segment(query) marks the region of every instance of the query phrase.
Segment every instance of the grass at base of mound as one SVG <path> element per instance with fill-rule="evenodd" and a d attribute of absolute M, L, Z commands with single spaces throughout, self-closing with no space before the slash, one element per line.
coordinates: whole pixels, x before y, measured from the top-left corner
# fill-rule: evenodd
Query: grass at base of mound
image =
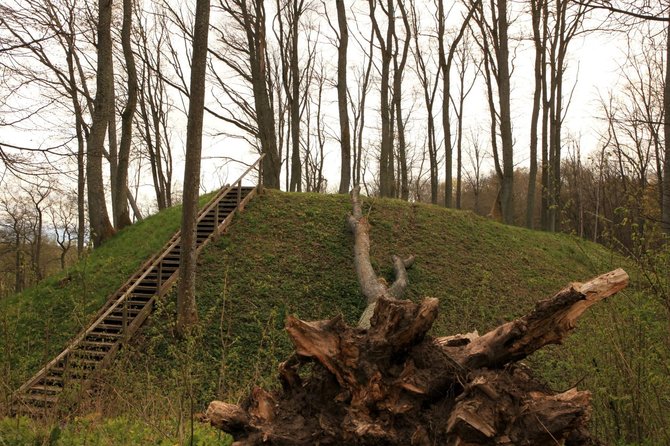
<path fill-rule="evenodd" d="M 232 437 L 208 425 L 188 420 L 145 420 L 120 417 L 102 419 L 94 415 L 75 419 L 64 426 L 36 421 L 24 417 L 12 419 L 0 419 L 0 446 L 11 446 L 41 445 L 50 446 L 128 446 L 147 445 L 166 446 L 183 445 L 206 446 L 231 446 Z"/>

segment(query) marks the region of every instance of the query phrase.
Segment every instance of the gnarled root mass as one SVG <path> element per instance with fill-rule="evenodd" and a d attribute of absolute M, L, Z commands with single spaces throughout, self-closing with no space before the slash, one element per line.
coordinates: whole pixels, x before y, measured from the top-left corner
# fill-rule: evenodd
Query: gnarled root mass
<path fill-rule="evenodd" d="M 269 393 L 257 387 L 240 406 L 214 401 L 204 415 L 211 423 L 233 434 L 239 445 L 501 445 L 598 445 L 585 428 L 590 416 L 590 392 L 573 389 L 557 394 L 535 379 L 527 368 L 517 362 L 547 344 L 560 343 L 574 326 L 577 319 L 588 307 L 625 287 L 629 276 L 619 268 L 583 284 L 575 283 L 548 299 L 539 302 L 531 313 L 480 336 L 475 333 L 438 338 L 426 335 L 437 315 L 438 301 L 428 297 L 418 304 L 382 295 L 377 301 L 368 328 L 350 327 L 339 318 L 309 323 L 289 316 L 286 326 L 296 351 L 280 368 L 281 392 Z"/>

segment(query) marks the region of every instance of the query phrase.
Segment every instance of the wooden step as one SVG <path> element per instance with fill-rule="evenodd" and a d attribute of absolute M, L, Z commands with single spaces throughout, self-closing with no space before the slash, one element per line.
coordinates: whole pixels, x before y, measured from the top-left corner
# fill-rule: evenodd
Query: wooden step
<path fill-rule="evenodd" d="M 146 305 L 146 301 L 141 303 L 129 303 L 125 311 L 125 315 L 127 319 L 131 319 L 138 315 Z M 123 305 L 119 305 L 114 311 L 107 316 L 107 317 L 111 316 L 113 320 L 119 318 L 123 318 L 124 314 Z"/>
<path fill-rule="evenodd" d="M 119 324 L 120 325 L 108 324 L 103 322 L 96 325 L 96 328 L 102 330 L 112 330 L 120 332 L 122 330 L 122 326 Z"/>
<path fill-rule="evenodd" d="M 58 400 L 58 396 L 51 395 L 45 394 L 32 394 L 28 393 L 19 397 L 23 400 L 28 401 L 32 403 L 44 403 L 50 405 L 54 405 Z"/>
<path fill-rule="evenodd" d="M 54 372 L 58 372 L 62 375 L 65 375 L 66 379 L 70 379 L 79 381 L 88 379 L 88 377 L 92 371 L 92 369 L 76 367 L 69 366 L 66 370 L 63 366 L 61 366 L 51 368 Z"/>
<path fill-rule="evenodd" d="M 114 342 L 107 342 L 93 341 L 85 339 L 80 342 L 80 344 L 84 346 L 88 346 L 96 348 L 111 348 L 114 344 Z"/>
<path fill-rule="evenodd" d="M 133 295 L 133 298 L 128 300 L 125 305 L 125 313 L 129 316 L 135 316 L 140 313 L 145 306 L 151 301 L 149 300 L 135 300 Z M 124 315 L 124 304 L 120 303 L 110 314 L 115 315 Z"/>
<path fill-rule="evenodd" d="M 89 359 L 81 357 L 73 357 L 70 361 L 70 369 L 81 369 L 83 368 L 92 369 L 96 367 L 100 364 L 101 360 L 93 359 Z"/>
<path fill-rule="evenodd" d="M 123 335 L 119 333 L 115 333 L 103 331 L 95 331 L 95 327 L 94 330 L 87 335 L 87 337 L 105 338 L 118 340 L 119 338 L 123 337 Z"/>
<path fill-rule="evenodd" d="M 39 392 L 42 394 L 55 394 L 60 393 L 63 389 L 63 388 L 59 386 L 43 385 L 34 385 L 28 390 L 35 392 Z M 34 394 L 36 393 L 31 393 Z"/>
<path fill-rule="evenodd" d="M 158 290 L 154 288 L 155 289 L 147 289 L 139 288 L 138 290 L 137 286 L 132 292 L 131 295 L 134 299 L 135 297 L 144 298 L 150 298 L 156 294 Z M 120 307 L 122 307 L 122 304 L 120 304 Z"/>
<path fill-rule="evenodd" d="M 122 326 L 124 318 L 122 315 L 110 315 L 105 318 L 105 321 L 118 322 L 120 322 Z M 128 326 L 132 321 L 137 314 L 131 315 L 129 314 L 125 319 Z"/>
<path fill-rule="evenodd" d="M 41 382 L 46 383 L 51 383 L 51 385 L 60 384 L 61 388 L 64 382 L 64 379 L 62 375 L 50 374 L 49 374 L 42 378 Z"/>
<path fill-rule="evenodd" d="M 107 351 L 96 350 L 82 349 L 77 349 L 73 351 L 74 356 L 75 355 L 79 358 L 85 357 L 86 358 L 90 357 L 95 358 L 101 358 L 107 355 Z"/>

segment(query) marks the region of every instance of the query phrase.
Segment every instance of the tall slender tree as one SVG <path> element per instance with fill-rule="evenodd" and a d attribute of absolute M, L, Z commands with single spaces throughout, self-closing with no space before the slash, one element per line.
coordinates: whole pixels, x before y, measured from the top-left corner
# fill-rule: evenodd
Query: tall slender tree
<path fill-rule="evenodd" d="M 181 231 L 180 270 L 177 311 L 177 332 L 181 335 L 186 335 L 197 322 L 198 318 L 195 296 L 196 252 L 197 237 L 196 237 L 201 157 L 205 91 L 206 84 L 205 79 L 207 63 L 210 5 L 210 0 L 197 0 L 192 44 L 193 50 L 191 70 L 190 92 L 187 127 L 186 154 L 184 172 L 183 203 Z"/>
<path fill-rule="evenodd" d="M 452 41 L 448 48 L 445 44 L 446 32 L 445 34 L 447 17 L 445 13 L 444 0 L 438 0 L 438 29 L 439 63 L 442 76 L 442 122 L 444 138 L 445 156 L 445 190 L 444 201 L 445 207 L 453 207 L 453 148 L 451 126 L 450 108 L 451 98 L 451 68 L 456 50 L 465 33 L 470 21 L 478 7 L 481 5 L 481 0 L 476 0 L 472 2 L 457 34 Z"/>
<path fill-rule="evenodd" d="M 133 134 L 133 121 L 137 104 L 138 90 L 137 70 L 131 40 L 132 21 L 134 4 L 133 0 L 123 0 L 123 20 L 121 34 L 122 46 L 127 75 L 127 101 L 122 115 L 121 128 L 121 139 L 118 152 L 116 171 L 116 187 L 112 192 L 112 198 L 114 202 L 114 226 L 119 230 L 131 224 L 128 203 L 128 172 L 130 160 L 131 143 Z"/>
<path fill-rule="evenodd" d="M 670 9 L 667 12 L 668 25 L 666 33 L 666 55 L 665 80 L 663 94 L 664 116 L 664 150 L 662 196 L 662 227 L 666 234 L 670 234 Z"/>
<path fill-rule="evenodd" d="M 401 47 L 397 31 L 397 27 L 393 27 L 393 39 L 395 50 L 393 53 L 393 85 L 392 89 L 393 93 L 392 103 L 395 109 L 396 132 L 398 143 L 398 154 L 397 165 L 399 174 L 397 179 L 399 186 L 395 188 L 397 195 L 404 200 L 408 200 L 409 196 L 407 145 L 405 134 L 405 122 L 403 116 L 402 82 L 409 53 L 409 48 L 411 40 L 411 30 L 407 11 L 402 0 L 397 0 L 398 8 L 405 30 Z"/>
<path fill-rule="evenodd" d="M 546 27 L 546 22 L 542 20 L 544 7 L 547 0 L 530 0 L 532 29 L 535 54 L 534 65 L 534 87 L 530 126 L 530 152 L 528 186 L 526 212 L 526 227 L 531 229 L 534 227 L 535 207 L 535 197 L 537 178 L 538 128 L 543 86 L 546 70 L 544 62 L 547 36 Z"/>
<path fill-rule="evenodd" d="M 338 48 L 337 82 L 338 110 L 340 130 L 341 163 L 339 193 L 343 194 L 348 193 L 351 180 L 351 142 L 347 95 L 347 57 L 349 34 L 347 22 L 345 5 L 343 0 L 336 0 L 337 15 L 339 35 Z"/>
<path fill-rule="evenodd" d="M 508 31 L 509 25 L 507 0 L 491 0 L 488 4 L 488 16 L 484 12 L 484 7 L 478 5 L 476 18 L 481 34 L 481 42 L 478 43 L 483 52 L 484 62 L 484 72 L 486 77 L 489 106 L 491 117 L 491 132 L 494 160 L 500 186 L 497 202 L 497 207 L 502 215 L 502 221 L 510 225 L 514 220 L 513 183 L 513 141 L 511 119 L 511 88 L 509 62 L 509 40 Z M 500 135 L 501 156 L 497 151 L 497 134 Z M 497 101 L 494 100 L 493 87 L 494 81 L 497 88 Z"/>
<path fill-rule="evenodd" d="M 112 0 L 98 0 L 97 38 L 98 42 L 97 67 L 97 85 L 92 124 L 88 141 L 86 172 L 87 176 L 89 221 L 91 226 L 91 237 L 95 247 L 99 246 L 114 234 L 114 229 L 110 221 L 106 204 L 102 167 L 105 137 L 110 120 L 113 116 L 112 99 L 109 92 L 113 89 L 111 24 L 112 12 Z"/>
<path fill-rule="evenodd" d="M 369 11 L 375 35 L 377 39 L 382 56 L 380 93 L 381 142 L 379 160 L 379 173 L 380 195 L 384 197 L 391 197 L 395 195 L 394 186 L 395 182 L 394 178 L 393 131 L 392 114 L 389 94 L 391 74 L 390 68 L 393 57 L 393 39 L 395 24 L 394 0 L 387 0 L 386 5 L 381 7 L 386 17 L 387 25 L 386 36 L 382 34 L 376 15 L 377 0 L 369 0 Z"/>

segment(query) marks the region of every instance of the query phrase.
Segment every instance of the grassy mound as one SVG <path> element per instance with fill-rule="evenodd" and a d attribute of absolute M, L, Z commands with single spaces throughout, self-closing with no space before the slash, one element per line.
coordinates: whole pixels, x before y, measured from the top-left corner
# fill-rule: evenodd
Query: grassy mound
<path fill-rule="evenodd" d="M 82 260 L 67 270 L 49 277 L 36 286 L 16 295 L 0 300 L 0 378 L 0 408 L 11 390 L 15 389 L 64 348 L 73 336 L 92 322 L 92 318 L 111 295 L 127 280 L 129 276 L 166 243 L 180 227 L 181 207 L 177 206 L 149 217 L 121 231 L 99 248 L 86 253 Z M 201 198 L 202 206 L 213 196 L 209 194 Z"/>
<path fill-rule="evenodd" d="M 175 296 L 162 302 L 134 344 L 123 350 L 104 382 L 102 396 L 95 407 L 105 414 L 146 420 L 181 419 L 187 414 L 203 410 L 211 399 L 240 400 L 254 384 L 273 386 L 277 364 L 290 352 L 290 344 L 282 328 L 287 313 L 306 319 L 325 319 L 340 313 L 353 324 L 364 307 L 352 263 L 352 240 L 344 221 L 351 207 L 347 195 L 292 194 L 268 191 L 236 218 L 227 235 L 207 247 L 201 256 L 197 279 L 200 331 L 190 339 L 178 340 L 173 336 Z M 434 332 L 441 335 L 477 330 L 481 333 L 532 308 L 533 304 L 572 281 L 583 280 L 625 264 L 623 260 L 600 246 L 568 235 L 557 235 L 504 226 L 469 213 L 392 200 L 376 199 L 365 202 L 371 225 L 371 256 L 380 275 L 392 279 L 391 254 L 416 255 L 416 263 L 409 271 L 410 286 L 406 297 L 415 300 L 425 296 L 439 297 L 441 306 Z M 628 268 L 634 287 L 589 312 L 567 344 L 532 356 L 528 362 L 559 390 L 576 385 L 594 392 L 594 429 L 606 440 L 623 444 L 663 444 L 670 424 L 670 362 L 667 315 L 655 300 L 647 296 L 634 270 Z M 43 323 L 38 316 L 16 322 L 16 316 L 41 306 L 26 296 L 0 304 L 13 314 L 3 319 L 12 337 L 12 376 L 25 376 L 36 369 L 50 349 L 35 350 L 19 347 L 32 332 L 43 339 L 45 331 L 52 333 L 46 347 L 72 336 L 82 322 Z M 174 209 L 142 224 L 149 226 L 179 224 Z M 59 312 L 93 312 L 102 301 L 80 310 L 68 303 Z M 96 255 L 117 267 L 120 260 L 108 259 L 101 249 L 91 254 L 88 265 Z M 57 303 L 36 290 L 44 305 L 56 307 Z M 87 274 L 89 289 L 100 289 Z M 27 324 L 21 333 L 12 331 L 20 324 Z M 70 300 L 77 299 L 78 292 L 69 291 Z M 124 233 L 115 238 L 121 246 Z M 56 287 L 59 279 L 52 279 L 51 288 Z"/>

